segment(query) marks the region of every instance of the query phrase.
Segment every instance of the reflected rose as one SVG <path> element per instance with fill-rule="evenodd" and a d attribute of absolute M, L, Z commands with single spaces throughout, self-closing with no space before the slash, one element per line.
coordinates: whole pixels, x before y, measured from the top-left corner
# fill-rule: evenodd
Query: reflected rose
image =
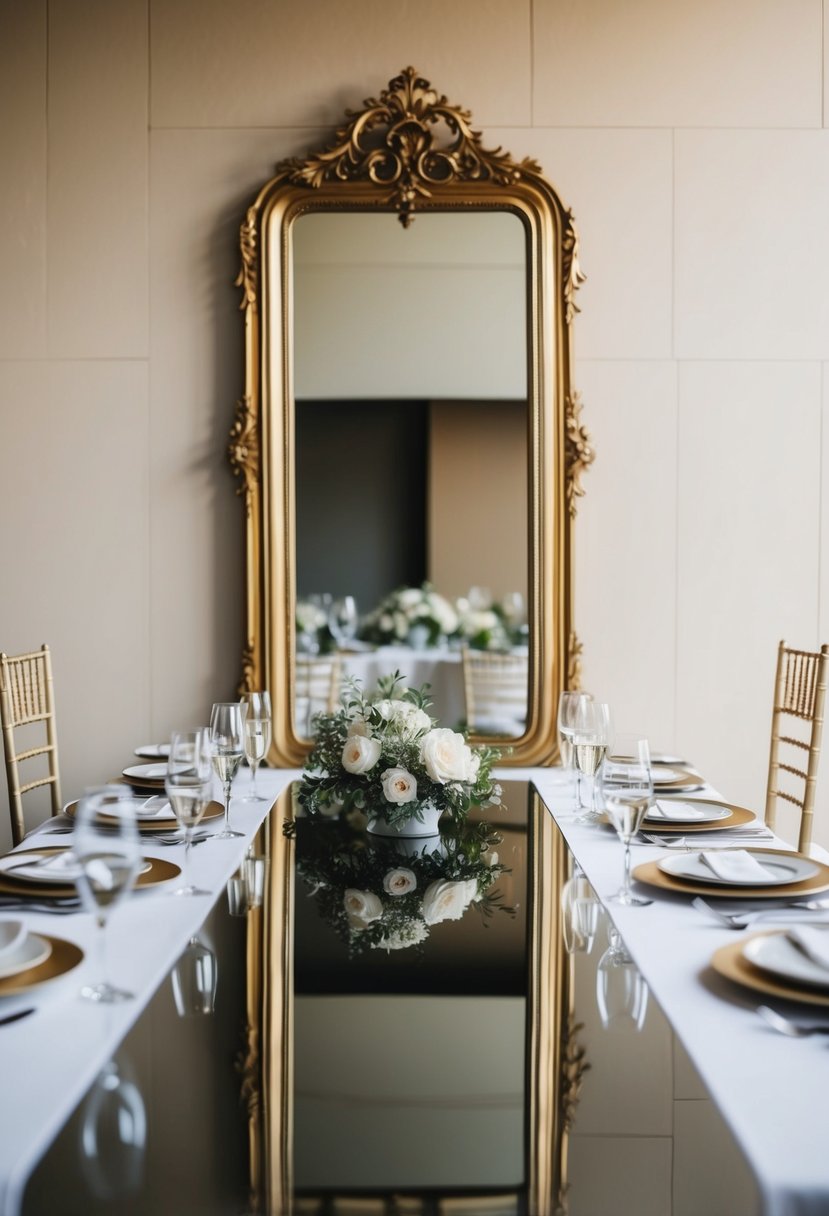
<path fill-rule="evenodd" d="M 432 883 L 426 890 L 423 897 L 423 917 L 426 925 L 433 925 L 448 920 L 459 920 L 478 893 L 478 885 L 476 879 L 468 879 L 459 881 L 439 880 Z"/>
<path fill-rule="evenodd" d="M 417 887 L 417 878 L 413 871 L 407 868 L 401 867 L 390 870 L 385 876 L 383 882 L 384 890 L 390 895 L 399 897 L 409 893 Z"/>
<path fill-rule="evenodd" d="M 373 893 L 352 888 L 347 888 L 344 893 L 343 904 L 347 914 L 349 926 L 353 929 L 360 930 L 367 928 L 369 924 L 381 918 L 383 913 L 383 905 L 379 897 Z"/>

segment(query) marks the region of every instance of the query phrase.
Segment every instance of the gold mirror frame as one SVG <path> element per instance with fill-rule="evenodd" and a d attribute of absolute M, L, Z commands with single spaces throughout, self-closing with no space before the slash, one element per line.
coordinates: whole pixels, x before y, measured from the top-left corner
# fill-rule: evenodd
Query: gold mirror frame
<path fill-rule="evenodd" d="M 301 215 L 314 211 L 396 212 L 405 228 L 423 211 L 502 210 L 516 215 L 524 225 L 527 259 L 527 318 L 529 522 L 528 535 L 529 694 L 526 732 L 514 742 L 504 763 L 539 766 L 557 760 L 556 713 L 560 690 L 578 686 L 580 647 L 572 628 L 572 525 L 582 472 L 594 457 L 589 435 L 581 423 L 581 401 L 571 384 L 573 320 L 576 314 L 575 294 L 583 278 L 578 265 L 578 240 L 572 217 L 533 159 L 516 162 L 503 150 L 484 150 L 467 111 L 451 105 L 409 66 L 346 121 L 322 150 L 280 163 L 247 212 L 241 229 L 242 267 L 236 284 L 243 288 L 246 352 L 246 391 L 238 403 L 228 452 L 245 501 L 247 542 L 247 636 L 243 659 L 242 691 L 266 687 L 272 692 L 274 731 L 268 762 L 281 767 L 301 767 L 311 742 L 296 735 L 293 723 L 295 554 L 292 226 Z"/>

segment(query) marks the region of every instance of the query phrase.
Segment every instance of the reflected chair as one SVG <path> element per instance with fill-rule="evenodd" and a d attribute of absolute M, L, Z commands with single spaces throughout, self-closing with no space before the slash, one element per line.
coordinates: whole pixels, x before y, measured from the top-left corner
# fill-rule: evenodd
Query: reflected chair
<path fill-rule="evenodd" d="M 473 733 L 515 738 L 523 734 L 526 727 L 528 696 L 528 655 L 490 652 L 463 648 L 462 658 L 467 727 Z"/>
<path fill-rule="evenodd" d="M 795 806 L 800 813 L 798 849 L 802 852 L 808 851 L 812 836 L 814 803 L 823 724 L 823 717 L 829 662 L 829 645 L 824 645 L 818 653 L 789 649 L 782 640 L 779 644 L 774 696 L 765 816 L 766 824 L 774 830 L 776 826 L 777 801 L 781 799 Z M 781 786 L 785 779 L 790 788 L 784 790 Z M 791 733 L 782 733 L 785 728 Z"/>
<path fill-rule="evenodd" d="M 341 660 L 339 655 L 321 656 L 297 655 L 296 662 L 294 713 L 295 729 L 298 735 L 308 738 L 313 737 L 312 720 L 316 713 L 333 711 L 338 704 L 340 693 Z"/>
<path fill-rule="evenodd" d="M 39 787 L 50 786 L 52 815 L 61 812 L 61 798 L 52 673 L 49 648 L 44 644 L 39 651 L 12 657 L 0 652 L 0 724 L 2 728 L 10 807 L 13 844 L 19 844 L 25 833 L 22 796 Z M 15 731 L 42 723 L 45 730 L 46 743 L 17 750 Z M 43 755 L 47 758 L 48 774 L 21 784 L 19 764 Z"/>

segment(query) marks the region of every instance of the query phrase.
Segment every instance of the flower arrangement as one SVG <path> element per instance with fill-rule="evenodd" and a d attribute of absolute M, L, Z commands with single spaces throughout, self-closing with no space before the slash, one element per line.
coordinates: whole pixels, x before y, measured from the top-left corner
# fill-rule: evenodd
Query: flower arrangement
<path fill-rule="evenodd" d="M 360 636 L 365 640 L 379 645 L 390 644 L 408 644 L 418 647 L 436 647 L 442 645 L 456 632 L 458 625 L 457 614 L 449 601 L 435 591 L 427 582 L 420 587 L 399 588 L 387 595 L 363 621 Z"/>
<path fill-rule="evenodd" d="M 357 681 L 348 682 L 339 711 L 315 715 L 316 740 L 298 789 L 298 799 L 307 814 L 328 817 L 357 810 L 365 813 L 371 825 L 380 821 L 393 834 L 412 820 L 424 825 L 426 812 L 446 813 L 457 824 L 465 819 L 471 806 L 500 805 L 501 788 L 492 778 L 491 771 L 501 752 L 490 747 L 470 747 L 463 734 L 438 726 L 428 712 L 427 686 L 419 690 L 406 689 L 398 672 L 378 682 L 376 693 L 367 698 Z"/>
<path fill-rule="evenodd" d="M 504 651 L 527 642 L 527 631 L 522 608 L 516 607 L 516 600 L 522 598 L 516 594 L 499 602 L 490 598 L 485 602 L 464 598 L 457 599 L 458 635 L 466 645 L 473 649 Z"/>
<path fill-rule="evenodd" d="M 464 824 L 441 835 L 439 847 L 405 856 L 390 842 L 369 838 L 340 819 L 319 826 L 301 818 L 294 826 L 297 842 L 297 870 L 312 890 L 321 915 L 347 944 L 352 954 L 367 948 L 391 951 L 422 945 L 436 924 L 461 918 L 473 906 L 486 922 L 497 910 L 512 913 L 493 886 L 504 871 L 495 848 L 502 838 L 486 823 Z"/>
<path fill-rule="evenodd" d="M 328 623 L 328 612 L 316 598 L 296 599 L 295 620 L 298 651 L 309 654 L 328 653 L 333 647 L 333 640 Z"/>

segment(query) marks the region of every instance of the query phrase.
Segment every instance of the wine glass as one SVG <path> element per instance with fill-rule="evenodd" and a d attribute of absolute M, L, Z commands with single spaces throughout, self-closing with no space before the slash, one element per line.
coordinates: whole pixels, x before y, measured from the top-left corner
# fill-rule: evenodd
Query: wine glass
<path fill-rule="evenodd" d="M 356 601 L 353 596 L 348 595 L 334 601 L 330 609 L 328 619 L 329 628 L 337 643 L 338 649 L 344 649 L 356 636 L 358 625 L 358 617 Z"/>
<path fill-rule="evenodd" d="M 602 1024 L 605 1029 L 622 1030 L 630 1028 L 641 1032 L 646 1017 L 648 1001 L 648 986 L 625 947 L 618 932 L 611 926 L 609 930 L 610 945 L 600 959 L 597 968 L 597 1003 Z"/>
<path fill-rule="evenodd" d="M 622 887 L 611 901 L 628 906 L 645 906 L 653 901 L 636 896 L 631 889 L 630 864 L 630 846 L 632 837 L 638 832 L 645 814 L 652 804 L 654 795 L 648 740 L 642 737 L 622 736 L 617 740 L 615 752 L 606 759 L 600 780 L 601 791 L 606 811 L 624 847 L 624 878 Z"/>
<path fill-rule="evenodd" d="M 561 896 L 562 925 L 565 948 L 568 954 L 581 953 L 589 954 L 592 950 L 600 919 L 601 905 L 590 883 L 581 871 L 577 871 L 564 885 Z"/>
<path fill-rule="evenodd" d="M 234 839 L 244 835 L 231 829 L 229 821 L 229 810 L 232 781 L 237 771 L 244 754 L 244 719 L 242 707 L 238 701 L 231 703 L 215 703 L 212 709 L 210 727 L 210 740 L 213 768 L 223 785 L 225 809 L 224 826 L 222 832 L 215 835 L 212 839 Z"/>
<path fill-rule="evenodd" d="M 82 997 L 100 1003 L 109 1004 L 131 999 L 134 994 L 110 985 L 107 976 L 105 927 L 113 908 L 126 896 L 133 886 L 142 863 L 142 855 L 135 811 L 135 801 L 126 786 L 107 786 L 88 791 L 79 801 L 72 840 L 72 850 L 80 867 L 77 884 L 83 908 L 95 916 L 98 927 L 100 982 L 86 985 L 81 991 Z"/>
<path fill-rule="evenodd" d="M 255 691 L 244 694 L 242 701 L 244 709 L 244 744 L 245 754 L 252 773 L 251 791 L 240 800 L 246 803 L 255 803 L 267 801 L 265 797 L 258 795 L 256 787 L 256 777 L 259 764 L 266 755 L 271 742 L 272 719 L 270 694 L 266 691 Z"/>
<path fill-rule="evenodd" d="M 183 831 L 185 849 L 182 876 L 183 884 L 172 893 L 184 896 L 205 895 L 210 893 L 186 881 L 189 870 L 189 858 L 193 831 L 200 821 L 211 799 L 212 787 L 212 757 L 209 733 L 205 727 L 195 730 L 173 733 L 165 782 L 165 791 L 177 820 Z"/>
<path fill-rule="evenodd" d="M 558 707 L 557 723 L 562 767 L 575 774 L 576 780 L 575 784 L 576 810 L 581 806 L 580 772 L 576 766 L 572 743 L 575 730 L 576 715 L 581 699 L 592 700 L 590 693 L 565 690 L 560 695 Z"/>
<path fill-rule="evenodd" d="M 139 1192 L 144 1176 L 147 1139 L 147 1119 L 144 1101 L 126 1058 L 122 1055 L 119 1060 L 111 1059 L 97 1077 L 82 1105 L 79 1138 L 81 1168 L 93 1197 L 103 1201 L 124 1200 Z"/>
<path fill-rule="evenodd" d="M 218 975 L 218 965 L 215 953 L 197 936 L 193 936 L 173 969 L 171 979 L 174 1001 L 178 1015 L 182 1018 L 208 1015 L 214 1013 Z"/>
<path fill-rule="evenodd" d="M 611 716 L 608 704 L 583 697 L 577 704 L 574 715 L 573 746 L 574 760 L 579 773 L 591 777 L 591 806 L 577 816 L 577 822 L 591 824 L 600 822 L 597 774 L 601 767 L 607 749 L 611 742 Z"/>

